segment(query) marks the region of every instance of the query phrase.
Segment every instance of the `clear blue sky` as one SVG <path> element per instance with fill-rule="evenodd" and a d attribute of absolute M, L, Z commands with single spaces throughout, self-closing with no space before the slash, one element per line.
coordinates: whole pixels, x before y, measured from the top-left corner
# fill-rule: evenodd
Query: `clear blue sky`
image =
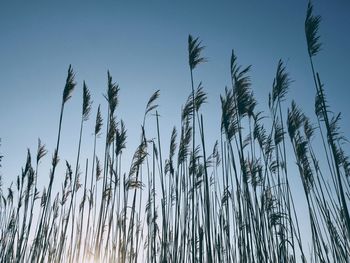
<path fill-rule="evenodd" d="M 307 54 L 304 33 L 304 23 L 307 1 L 232 1 L 22 1 L 0 1 L 0 136 L 2 140 L 1 151 L 4 155 L 1 171 L 6 186 L 18 174 L 25 160 L 27 146 L 35 153 L 38 136 L 47 146 L 49 154 L 42 166 L 48 168 L 55 145 L 61 99 L 68 66 L 71 63 L 76 73 L 77 86 L 72 99 L 67 103 L 63 126 L 60 156 L 73 162 L 76 154 L 81 107 L 82 81 L 85 80 L 92 93 L 94 104 L 91 119 L 95 117 L 97 105 L 103 103 L 102 109 L 105 117 L 106 107 L 102 94 L 106 91 L 107 72 L 108 68 L 114 79 L 120 86 L 120 103 L 117 113 L 126 123 L 128 134 L 127 146 L 133 151 L 137 146 L 145 105 L 150 95 L 157 89 L 161 89 L 160 106 L 161 122 L 164 141 L 169 137 L 173 125 L 179 126 L 181 109 L 190 91 L 190 79 L 187 55 L 187 38 L 189 33 L 200 37 L 206 47 L 204 54 L 208 59 L 208 63 L 201 65 L 195 73 L 195 82 L 201 80 L 209 96 L 208 104 L 204 106 L 205 121 L 208 127 L 206 131 L 209 144 L 219 138 L 220 105 L 219 96 L 230 83 L 229 72 L 230 51 L 234 49 L 242 65 L 253 65 L 251 73 L 254 91 L 261 111 L 266 109 L 268 93 L 271 88 L 278 60 L 283 58 L 293 81 L 288 98 L 294 98 L 307 114 L 313 116 L 314 90 Z M 346 136 L 350 134 L 349 105 L 350 88 L 348 79 L 350 71 L 350 5 L 347 0 L 331 1 L 321 0 L 314 3 L 315 13 L 323 16 L 320 31 L 323 49 L 316 59 L 316 66 L 325 85 L 326 93 L 333 110 L 343 112 L 342 128 Z M 86 126 L 83 142 L 83 158 L 91 157 L 92 134 L 92 119 Z M 48 182 L 48 169 L 42 169 L 39 181 L 44 184 Z M 155 123 L 151 118 L 150 125 Z"/>

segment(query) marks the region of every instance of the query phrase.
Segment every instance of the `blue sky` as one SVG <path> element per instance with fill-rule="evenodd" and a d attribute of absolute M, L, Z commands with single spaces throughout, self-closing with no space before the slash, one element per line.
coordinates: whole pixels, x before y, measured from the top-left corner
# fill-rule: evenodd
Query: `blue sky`
<path fill-rule="evenodd" d="M 149 96 L 156 90 L 160 89 L 159 111 L 161 115 L 162 137 L 167 142 L 173 125 L 180 125 L 180 111 L 190 91 L 190 78 L 187 57 L 187 34 L 198 35 L 206 47 L 203 53 L 208 59 L 208 63 L 201 65 L 195 72 L 195 83 L 202 81 L 209 98 L 203 110 L 209 147 L 220 135 L 220 106 L 219 95 L 223 93 L 226 85 L 230 85 L 229 64 L 231 49 L 235 50 L 241 65 L 253 65 L 251 73 L 254 93 L 258 101 L 260 110 L 266 110 L 268 93 L 271 88 L 278 60 L 283 59 L 293 81 L 285 107 L 294 99 L 308 115 L 313 117 L 314 89 L 307 54 L 304 32 L 304 23 L 307 1 L 209 1 L 24 1 L 20 3 L 13 1 L 0 1 L 0 135 L 2 139 L 1 152 L 4 156 L 1 171 L 5 185 L 15 178 L 24 162 L 27 146 L 35 153 L 38 136 L 46 144 L 51 157 L 55 146 L 60 104 L 68 66 L 71 63 L 76 73 L 77 86 L 72 99 L 67 103 L 63 126 L 60 158 L 74 161 L 76 152 L 81 108 L 82 80 L 86 81 L 94 99 L 92 118 L 94 119 L 98 103 L 102 104 L 104 116 L 107 110 L 104 99 L 108 69 L 120 88 L 120 103 L 117 111 L 118 117 L 125 121 L 128 132 L 127 146 L 131 153 L 137 146 L 145 106 Z M 350 112 L 348 108 L 350 92 L 348 77 L 350 72 L 349 62 L 350 58 L 350 5 L 348 1 L 322 1 L 315 2 L 315 13 L 322 16 L 320 32 L 323 45 L 321 53 L 315 59 L 316 66 L 324 83 L 329 102 L 333 111 L 343 113 L 342 129 L 346 135 L 350 133 Z M 83 159 L 91 157 L 93 120 L 87 123 L 83 141 Z M 48 180 L 48 169 L 43 169 L 38 182 L 45 184 Z M 49 168 L 50 157 L 46 157 L 42 166 Z M 154 124 L 153 117 L 149 122 L 150 130 Z"/>

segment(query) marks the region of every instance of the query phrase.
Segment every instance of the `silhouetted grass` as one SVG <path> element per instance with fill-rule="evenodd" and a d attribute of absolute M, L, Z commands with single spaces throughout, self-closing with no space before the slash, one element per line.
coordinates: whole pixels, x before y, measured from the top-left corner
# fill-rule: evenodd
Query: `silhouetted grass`
<path fill-rule="evenodd" d="M 17 181 L 4 192 L 0 181 L 0 262 L 252 262 L 348 262 L 350 253 L 350 221 L 348 209 L 350 190 L 350 162 L 342 147 L 345 139 L 339 128 L 340 114 L 333 114 L 326 100 L 325 89 L 312 59 L 321 49 L 319 31 L 320 17 L 313 14 L 312 4 L 308 4 L 305 23 L 306 43 L 316 91 L 314 118 L 308 118 L 293 100 L 287 111 L 285 103 L 292 80 L 283 61 L 278 61 L 267 106 L 268 112 L 258 111 L 249 74 L 252 66 L 240 66 L 237 55 L 232 51 L 229 77 L 231 84 L 220 97 L 221 111 L 221 132 L 211 149 L 206 142 L 205 118 L 201 110 L 208 98 L 201 83 L 194 79 L 194 70 L 206 61 L 202 53 L 206 52 L 199 39 L 189 36 L 188 41 L 189 68 L 191 80 L 188 99 L 182 108 L 181 126 L 172 130 L 169 147 L 162 143 L 158 106 L 159 91 L 154 91 L 146 105 L 139 138 L 129 138 L 140 142 L 131 160 L 130 170 L 122 169 L 123 151 L 126 147 L 127 131 L 123 121 L 118 116 L 119 88 L 108 71 L 106 98 L 109 107 L 104 118 L 99 104 L 94 122 L 93 151 L 89 160 L 80 161 L 82 137 L 86 133 L 84 126 L 92 111 L 92 101 L 87 84 L 83 82 L 83 96 L 79 138 L 75 166 L 66 160 L 66 171 L 60 193 L 52 193 L 55 174 L 59 161 L 59 150 L 62 127 L 64 123 L 64 109 L 76 85 L 74 79 L 75 75 L 70 65 L 63 93 L 56 146 L 52 160 L 48 186 L 41 190 L 37 189 L 40 161 L 48 152 L 39 139 L 35 159 L 28 149 L 26 162 Z M 301 222 L 297 211 L 289 181 L 296 180 L 295 171 L 299 174 L 305 197 L 309 220 Z M 145 123 L 151 118 L 156 118 L 155 134 L 149 134 Z M 311 239 L 300 231 L 299 224 L 307 224 L 312 234 Z M 321 138 L 323 152 L 314 146 L 313 137 Z M 98 156 L 96 148 L 103 149 L 103 156 Z M 105 139 L 99 138 L 103 128 L 105 132 Z M 326 165 L 320 165 L 320 160 L 326 160 Z"/>

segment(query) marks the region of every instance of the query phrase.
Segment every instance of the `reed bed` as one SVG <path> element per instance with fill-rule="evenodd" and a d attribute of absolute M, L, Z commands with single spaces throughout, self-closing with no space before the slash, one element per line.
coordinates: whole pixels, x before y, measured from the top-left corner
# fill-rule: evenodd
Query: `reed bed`
<path fill-rule="evenodd" d="M 39 190 L 37 184 L 41 159 L 48 158 L 45 146 L 39 139 L 36 154 L 28 150 L 27 159 L 15 183 L 6 189 L 0 189 L 0 262 L 7 262 L 247 262 L 350 262 L 350 218 L 348 208 L 350 200 L 350 161 L 343 149 L 344 138 L 339 126 L 341 115 L 332 112 L 326 98 L 326 91 L 313 59 L 322 49 L 318 30 L 321 18 L 313 14 L 313 7 L 309 3 L 305 21 L 306 44 L 315 88 L 315 116 L 307 117 L 293 100 L 290 106 L 285 102 L 292 79 L 283 61 L 278 61 L 275 76 L 271 76 L 272 87 L 265 112 L 257 110 L 257 100 L 254 96 L 250 76 L 250 66 L 241 66 L 234 50 L 230 62 L 230 87 L 226 87 L 220 98 L 221 112 L 221 131 L 214 145 L 208 145 L 202 109 L 208 98 L 200 80 L 196 78 L 196 69 L 206 62 L 205 49 L 199 38 L 188 36 L 189 95 L 182 108 L 180 127 L 174 127 L 170 135 L 162 135 L 158 109 L 159 90 L 154 92 L 146 105 L 139 138 L 131 138 L 140 142 L 132 158 L 129 169 L 125 169 L 123 155 L 127 140 L 127 130 L 122 119 L 118 119 L 119 88 L 108 71 L 105 97 L 109 110 L 102 113 L 100 105 L 94 110 L 89 89 L 84 81 L 79 139 L 76 159 L 64 162 L 60 155 L 61 128 L 64 124 L 64 111 L 76 87 L 74 68 L 69 67 L 62 97 L 56 145 L 52 159 L 48 185 Z M 84 129 L 86 122 L 94 122 L 93 150 L 88 160 L 81 160 L 81 138 L 92 131 Z M 308 214 L 301 216 L 297 213 L 295 195 L 291 187 L 291 180 L 300 180 Z M 56 173 L 58 165 L 66 167 L 60 192 L 53 192 L 53 182 L 63 178 Z M 146 123 L 153 118 L 156 124 L 154 135 L 146 130 Z M 308 238 L 300 229 L 300 224 L 307 225 L 312 236 Z M 170 145 L 164 145 L 161 139 L 165 136 L 170 137 Z M 313 145 L 315 136 L 322 142 L 321 147 Z M 104 148 L 102 156 L 96 149 Z"/>

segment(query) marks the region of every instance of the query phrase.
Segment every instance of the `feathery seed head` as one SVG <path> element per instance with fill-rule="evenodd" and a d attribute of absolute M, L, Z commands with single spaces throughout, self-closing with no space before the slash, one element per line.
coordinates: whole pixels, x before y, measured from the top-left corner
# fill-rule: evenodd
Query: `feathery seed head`
<path fill-rule="evenodd" d="M 191 70 L 193 70 L 198 64 L 203 63 L 207 61 L 206 58 L 200 56 L 202 51 L 205 47 L 201 45 L 201 41 L 199 41 L 199 38 L 194 38 L 190 35 L 189 35 L 188 39 L 188 43 L 189 61 L 189 65 Z"/>
<path fill-rule="evenodd" d="M 320 50 L 321 49 L 321 45 L 320 40 L 319 42 L 320 36 L 318 35 L 319 25 L 321 20 L 321 16 L 314 16 L 313 13 L 313 6 L 310 1 L 307 9 L 307 13 L 305 21 L 305 33 L 307 42 L 308 52 L 311 57 L 316 55 Z"/>
<path fill-rule="evenodd" d="M 82 111 L 83 119 L 84 121 L 88 120 L 91 110 L 92 104 L 91 95 L 89 90 L 86 85 L 85 80 L 83 83 L 83 106 Z"/>
<path fill-rule="evenodd" d="M 74 73 L 71 65 L 69 65 L 68 73 L 65 86 L 63 93 L 63 104 L 71 98 L 71 96 L 76 84 L 74 80 L 75 76 L 75 73 Z"/>
<path fill-rule="evenodd" d="M 101 114 L 100 106 L 99 104 L 96 117 L 95 130 L 95 135 L 98 135 L 100 132 L 102 127 L 103 121 Z"/>

